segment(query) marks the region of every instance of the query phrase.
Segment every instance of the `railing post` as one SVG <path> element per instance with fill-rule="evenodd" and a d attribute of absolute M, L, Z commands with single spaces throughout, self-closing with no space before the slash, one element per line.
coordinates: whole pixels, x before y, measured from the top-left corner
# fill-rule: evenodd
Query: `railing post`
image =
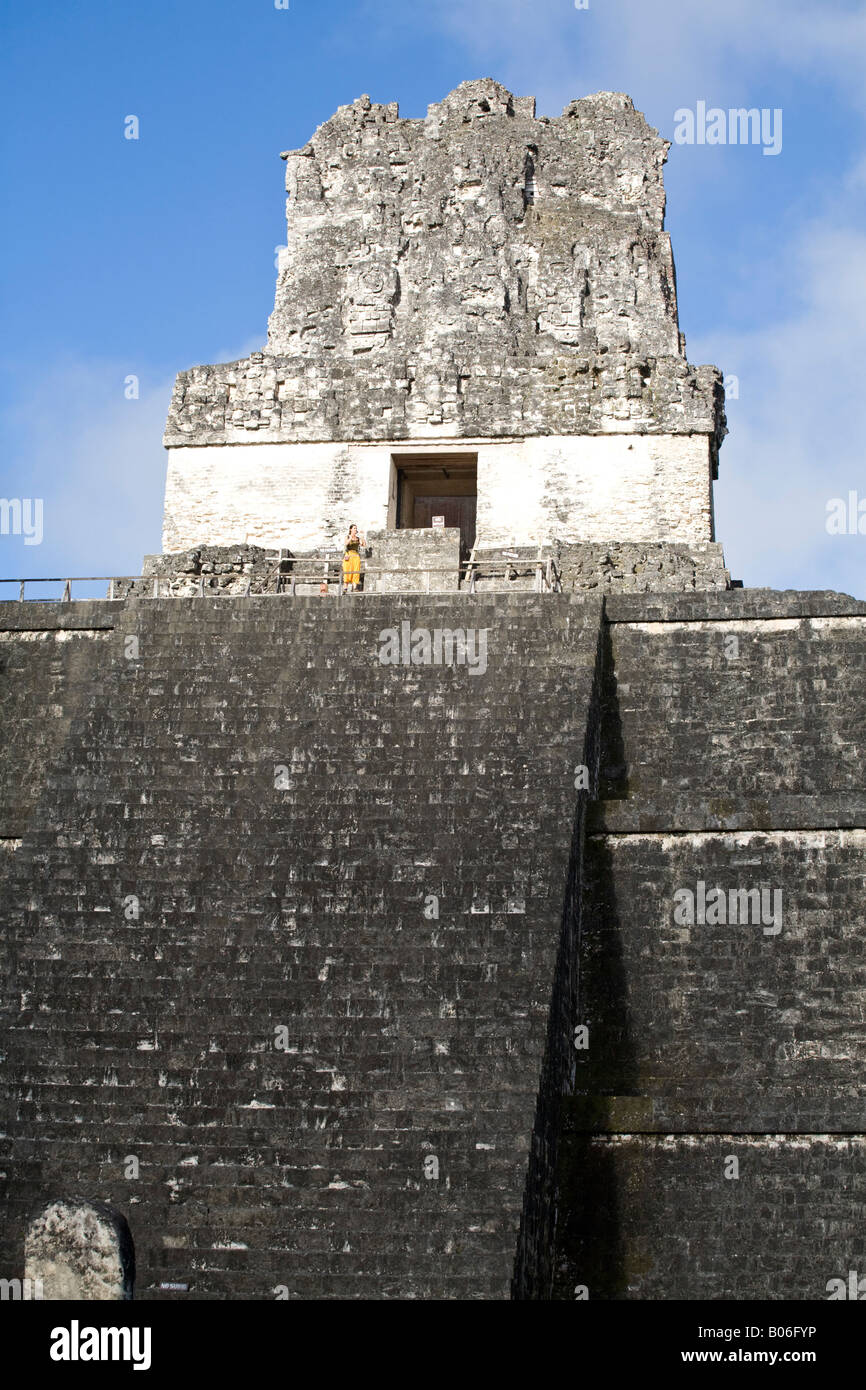
<path fill-rule="evenodd" d="M 19 601 L 23 601 L 24 599 L 25 588 L 26 580 L 21 580 L 19 586 Z"/>
<path fill-rule="evenodd" d="M 71 581 L 66 578 L 63 594 L 60 602 L 71 602 Z"/>

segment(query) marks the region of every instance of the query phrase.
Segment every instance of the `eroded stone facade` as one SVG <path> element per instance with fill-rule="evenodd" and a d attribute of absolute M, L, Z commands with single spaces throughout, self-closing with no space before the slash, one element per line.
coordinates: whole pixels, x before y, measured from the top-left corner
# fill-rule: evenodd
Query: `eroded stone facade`
<path fill-rule="evenodd" d="M 266 347 L 240 362 L 196 367 L 177 376 L 165 439 L 169 452 L 164 548 L 243 543 L 300 548 L 332 542 L 352 519 L 366 527 L 394 526 L 393 456 L 459 444 L 478 454 L 478 536 L 482 544 L 543 542 L 562 532 L 569 542 L 617 540 L 704 542 L 713 540 L 711 489 L 725 428 L 721 374 L 713 367 L 689 365 L 678 323 L 673 257 L 664 222 L 663 164 L 669 147 L 623 94 L 601 93 L 570 103 L 560 118 L 535 117 L 533 98 L 515 98 L 494 80 L 463 83 L 423 119 L 400 119 L 397 107 L 361 99 L 338 110 L 301 150 L 287 152 L 288 227 Z"/>

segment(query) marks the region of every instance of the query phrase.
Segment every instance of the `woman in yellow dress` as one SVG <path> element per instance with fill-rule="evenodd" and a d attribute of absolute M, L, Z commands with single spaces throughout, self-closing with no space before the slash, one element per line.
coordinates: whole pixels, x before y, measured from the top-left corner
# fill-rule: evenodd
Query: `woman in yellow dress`
<path fill-rule="evenodd" d="M 352 524 L 349 528 L 342 565 L 343 575 L 343 583 L 347 591 L 356 591 L 360 586 L 361 563 L 360 550 L 362 546 L 366 548 L 366 542 L 365 537 L 359 535 L 356 524 Z"/>

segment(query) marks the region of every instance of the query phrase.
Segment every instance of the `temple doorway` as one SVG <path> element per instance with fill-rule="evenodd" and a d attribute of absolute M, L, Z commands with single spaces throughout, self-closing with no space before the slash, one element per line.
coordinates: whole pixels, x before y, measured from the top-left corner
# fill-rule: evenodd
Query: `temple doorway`
<path fill-rule="evenodd" d="M 396 529 L 418 529 L 441 525 L 460 529 L 461 551 L 464 557 L 469 555 L 475 540 L 477 503 L 477 455 L 435 455 L 395 458 L 397 488 Z"/>

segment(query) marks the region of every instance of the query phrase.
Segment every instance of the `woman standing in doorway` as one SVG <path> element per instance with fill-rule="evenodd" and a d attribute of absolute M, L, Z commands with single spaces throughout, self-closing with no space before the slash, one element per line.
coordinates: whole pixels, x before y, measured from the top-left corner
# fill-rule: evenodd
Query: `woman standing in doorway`
<path fill-rule="evenodd" d="M 360 586 L 361 563 L 360 551 L 362 546 L 366 549 L 366 540 L 364 536 L 359 536 L 357 525 L 353 524 L 349 528 L 342 565 L 344 585 L 347 591 L 356 591 Z"/>

